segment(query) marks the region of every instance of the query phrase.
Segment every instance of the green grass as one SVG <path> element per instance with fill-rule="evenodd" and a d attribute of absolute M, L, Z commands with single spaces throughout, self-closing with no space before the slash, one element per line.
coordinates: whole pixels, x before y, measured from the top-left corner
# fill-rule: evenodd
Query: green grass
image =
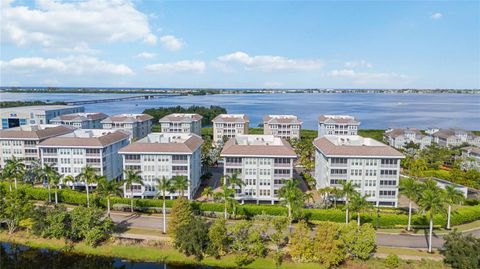
<path fill-rule="evenodd" d="M 426 250 L 416 249 L 405 248 L 393 247 L 378 246 L 377 249 L 377 253 L 391 254 L 404 255 L 414 256 L 425 257 L 433 257 L 431 256 L 438 257 L 442 257 L 442 256 L 437 250 L 433 253 L 428 253 Z"/>

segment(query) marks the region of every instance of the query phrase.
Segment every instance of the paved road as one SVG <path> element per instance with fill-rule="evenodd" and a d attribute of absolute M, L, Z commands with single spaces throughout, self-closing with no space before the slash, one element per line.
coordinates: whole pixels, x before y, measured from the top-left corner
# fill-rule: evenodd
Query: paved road
<path fill-rule="evenodd" d="M 427 248 L 428 235 L 419 234 L 415 235 L 403 234 L 397 234 L 377 233 L 377 244 L 380 246 L 405 247 L 412 248 Z M 137 228 L 156 229 L 160 230 L 163 229 L 163 218 L 160 216 L 149 216 L 125 213 L 112 213 L 111 217 L 115 223 L 119 223 L 126 227 Z M 443 240 L 442 235 L 433 235 L 433 248 L 440 248 L 443 244 Z M 466 233 L 471 234 L 480 238 L 480 228 Z M 167 218 L 167 225 L 168 223 L 168 216 Z"/>

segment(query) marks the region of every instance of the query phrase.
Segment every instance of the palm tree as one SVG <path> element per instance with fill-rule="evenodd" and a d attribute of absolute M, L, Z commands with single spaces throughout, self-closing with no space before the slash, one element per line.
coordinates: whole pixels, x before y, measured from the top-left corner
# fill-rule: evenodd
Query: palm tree
<path fill-rule="evenodd" d="M 89 183 L 92 183 L 96 181 L 97 177 L 97 173 L 95 169 L 90 166 L 87 166 L 83 168 L 81 172 L 78 176 L 79 179 L 85 183 L 86 192 L 87 196 L 87 206 L 88 208 L 90 204 L 89 189 Z"/>
<path fill-rule="evenodd" d="M 240 177 L 239 178 L 237 173 L 235 173 L 230 176 L 226 176 L 224 180 L 225 180 L 226 184 L 227 184 L 232 187 L 237 187 L 241 188 L 245 184 Z"/>
<path fill-rule="evenodd" d="M 211 201 L 210 200 L 213 196 L 214 195 L 212 187 L 208 186 L 206 187 L 205 187 L 201 194 L 202 196 L 206 196 L 207 200 L 207 201 Z"/>
<path fill-rule="evenodd" d="M 420 159 L 415 159 L 409 162 L 409 171 L 412 176 L 418 179 L 420 177 L 422 177 L 425 171 L 429 169 L 428 168 L 426 160 L 422 158 L 418 158 Z"/>
<path fill-rule="evenodd" d="M 114 180 L 109 180 L 104 176 L 101 176 L 97 177 L 97 191 L 99 195 L 105 197 L 107 200 L 107 213 L 108 217 L 110 217 L 111 209 L 110 205 L 110 201 L 111 197 L 120 196 L 121 196 L 121 193 L 120 184 Z"/>
<path fill-rule="evenodd" d="M 341 192 L 345 199 L 346 215 L 346 221 L 347 225 L 349 221 L 349 202 L 351 198 L 357 191 L 355 190 L 355 186 L 352 181 L 341 181 L 342 188 Z"/>
<path fill-rule="evenodd" d="M 421 190 L 427 190 L 427 189 L 431 190 L 436 191 L 438 190 L 438 186 L 436 182 L 434 180 L 430 179 L 429 179 L 425 181 L 424 182 L 422 185 L 420 185 Z"/>
<path fill-rule="evenodd" d="M 131 211 L 133 214 L 134 210 L 134 206 L 133 187 L 136 184 L 143 186 L 143 182 L 141 177 L 140 175 L 140 171 L 132 170 L 125 170 L 124 173 L 124 177 L 123 182 L 125 186 L 125 190 L 130 189 L 131 207 Z"/>
<path fill-rule="evenodd" d="M 14 156 L 11 157 L 13 158 L 8 159 L 5 164 L 4 170 L 4 174 L 3 175 L 9 180 L 14 179 L 14 184 L 16 190 L 17 188 L 17 180 L 18 180 L 22 179 L 24 174 L 25 174 L 25 164 L 24 164 L 22 159 L 18 159 Z M 10 187 L 10 192 L 12 189 L 10 185 Z"/>
<path fill-rule="evenodd" d="M 458 190 L 453 186 L 449 185 L 448 184 L 445 188 L 445 198 L 446 202 L 448 205 L 447 227 L 447 229 L 450 229 L 451 212 L 451 208 L 452 204 L 459 204 L 463 202 L 464 200 L 464 196 L 462 192 Z"/>
<path fill-rule="evenodd" d="M 224 218 L 226 219 L 228 218 L 227 211 L 229 200 L 231 200 L 235 193 L 235 191 L 234 189 L 229 187 L 229 186 L 225 184 L 220 187 L 220 189 L 223 191 L 215 193 L 215 199 L 219 200 L 224 202 Z"/>
<path fill-rule="evenodd" d="M 418 203 L 420 207 L 422 213 L 429 216 L 429 222 L 430 226 L 429 231 L 428 250 L 431 254 L 432 250 L 432 244 L 433 222 L 433 215 L 440 213 L 444 213 L 445 209 L 444 203 L 445 203 L 444 199 L 444 195 L 442 195 L 442 190 L 437 187 L 437 190 L 427 189 L 424 190 L 419 198 Z"/>
<path fill-rule="evenodd" d="M 301 190 L 299 189 L 297 180 L 292 179 L 291 180 L 287 180 L 285 184 L 279 190 L 278 194 L 281 201 L 287 208 L 288 212 L 288 217 L 292 222 L 292 214 L 293 208 L 299 206 L 303 205 L 303 202 L 304 196 Z"/>
<path fill-rule="evenodd" d="M 409 200 L 409 209 L 408 220 L 407 231 L 411 231 L 411 226 L 412 206 L 412 202 L 418 200 L 420 190 L 418 182 L 412 178 L 406 178 L 408 179 L 401 180 L 400 183 L 400 193 L 407 197 Z"/>
<path fill-rule="evenodd" d="M 304 201 L 308 204 L 310 201 L 313 205 L 315 202 L 315 198 L 314 200 L 313 192 L 309 191 L 310 192 L 307 192 L 303 194 L 304 196 L 303 195 Z"/>
<path fill-rule="evenodd" d="M 48 177 L 50 177 L 49 181 L 50 183 L 54 188 L 55 205 L 56 204 L 58 204 L 58 188 L 60 184 L 62 176 L 60 175 L 56 169 L 54 169 L 52 174 Z"/>
<path fill-rule="evenodd" d="M 341 195 L 341 189 L 339 189 L 335 186 L 330 188 L 330 194 L 333 196 L 334 200 L 334 207 L 336 210 L 337 206 L 337 201 L 338 199 Z"/>
<path fill-rule="evenodd" d="M 188 187 L 188 181 L 186 176 L 175 176 L 171 179 L 172 181 L 172 188 L 176 191 L 183 197 L 184 195 L 185 189 L 189 188 Z"/>
<path fill-rule="evenodd" d="M 51 186 L 55 177 L 59 176 L 59 174 L 56 168 L 50 165 L 46 164 L 45 164 L 43 168 L 39 172 L 40 175 L 47 184 L 48 194 L 48 202 L 50 203 L 52 202 L 51 195 Z"/>
<path fill-rule="evenodd" d="M 330 187 L 325 187 L 317 190 L 318 194 L 322 197 L 323 202 L 325 206 L 325 208 L 327 208 L 327 204 L 328 198 L 330 195 L 331 194 L 333 194 L 332 188 Z"/>
<path fill-rule="evenodd" d="M 166 195 L 167 191 L 171 191 L 172 189 L 172 182 L 171 180 L 166 178 L 167 177 L 163 177 L 160 179 L 155 180 L 157 181 L 156 187 L 159 191 L 156 196 L 157 196 L 161 195 L 163 199 L 163 205 L 162 209 L 163 217 L 163 232 L 165 235 L 166 231 Z"/>
<path fill-rule="evenodd" d="M 352 197 L 351 202 L 352 211 L 356 212 L 357 214 L 357 223 L 359 227 L 360 225 L 360 213 L 365 211 L 373 207 L 371 203 L 367 201 L 368 196 L 366 195 L 362 196 L 357 192 L 356 191 Z"/>

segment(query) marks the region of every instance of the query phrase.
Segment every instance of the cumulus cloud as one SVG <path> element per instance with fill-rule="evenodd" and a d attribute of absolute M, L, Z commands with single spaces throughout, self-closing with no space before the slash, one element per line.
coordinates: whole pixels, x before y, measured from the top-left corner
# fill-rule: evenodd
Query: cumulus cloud
<path fill-rule="evenodd" d="M 352 79 L 353 83 L 362 85 L 373 84 L 386 84 L 400 80 L 404 80 L 408 78 L 408 76 L 402 74 L 392 73 L 379 73 L 359 72 L 349 69 L 345 69 L 341 70 L 334 70 L 326 74 L 331 77 Z"/>
<path fill-rule="evenodd" d="M 15 58 L 8 61 L 0 61 L 0 70 L 3 72 L 27 73 L 42 72 L 49 72 L 70 75 L 102 74 L 119 75 L 133 75 L 134 73 L 129 67 L 123 64 L 116 64 L 100 60 L 94 57 L 84 56 L 69 56 L 71 57 L 59 58 L 25 57 Z"/>
<path fill-rule="evenodd" d="M 436 12 L 438 13 L 433 13 L 430 17 L 430 18 L 435 20 L 440 19 L 444 16 L 442 15 L 444 14 L 440 13 Z"/>
<path fill-rule="evenodd" d="M 95 0 L 62 2 L 47 0 L 37 0 L 34 8 L 20 5 L 12 5 L 12 1 L 3 2 L 1 13 L 2 21 L 0 30 L 3 42 L 12 43 L 16 45 L 40 45 L 44 47 L 71 48 L 79 44 L 83 46 L 95 43 L 104 43 L 138 41 L 142 41 L 148 44 L 155 44 L 157 39 L 150 29 L 147 16 L 136 9 L 131 1 L 125 0 L 107 1 Z"/>
<path fill-rule="evenodd" d="M 344 66 L 347 68 L 352 68 L 363 67 L 372 68 L 373 66 L 372 64 L 364 60 L 360 60 L 358 61 L 353 61 L 345 62 Z"/>
<path fill-rule="evenodd" d="M 147 71 L 166 73 L 182 72 L 186 72 L 203 73 L 205 70 L 206 66 L 205 62 L 201 61 L 189 60 L 182 60 L 184 61 L 180 61 L 169 63 L 161 63 L 144 66 Z"/>
<path fill-rule="evenodd" d="M 140 53 L 135 56 L 137 58 L 150 59 L 155 57 L 156 55 L 155 53 L 143 52 Z"/>
<path fill-rule="evenodd" d="M 167 49 L 171 51 L 176 51 L 180 50 L 183 46 L 184 45 L 183 41 L 172 35 L 167 35 L 160 37 L 160 41 L 163 46 Z"/>
<path fill-rule="evenodd" d="M 280 56 L 263 55 L 255 56 L 251 56 L 244 52 L 235 52 L 233 53 L 218 57 L 218 60 L 221 62 L 241 65 L 247 70 L 257 70 L 266 72 L 280 70 L 301 70 L 305 71 L 310 70 L 316 70 L 321 68 L 324 66 L 324 62 L 320 60 L 316 59 L 291 59 L 286 57 Z"/>

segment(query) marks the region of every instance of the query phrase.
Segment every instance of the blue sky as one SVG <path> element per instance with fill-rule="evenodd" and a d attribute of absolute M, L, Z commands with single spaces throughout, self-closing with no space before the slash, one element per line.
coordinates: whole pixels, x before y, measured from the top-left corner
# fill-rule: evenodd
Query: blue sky
<path fill-rule="evenodd" d="M 265 88 L 480 88 L 480 1 L 283 1 L 244 2 L 224 1 L 55 1 L 22 1 L 2 0 L 0 75 L 2 86 L 194 87 Z"/>

